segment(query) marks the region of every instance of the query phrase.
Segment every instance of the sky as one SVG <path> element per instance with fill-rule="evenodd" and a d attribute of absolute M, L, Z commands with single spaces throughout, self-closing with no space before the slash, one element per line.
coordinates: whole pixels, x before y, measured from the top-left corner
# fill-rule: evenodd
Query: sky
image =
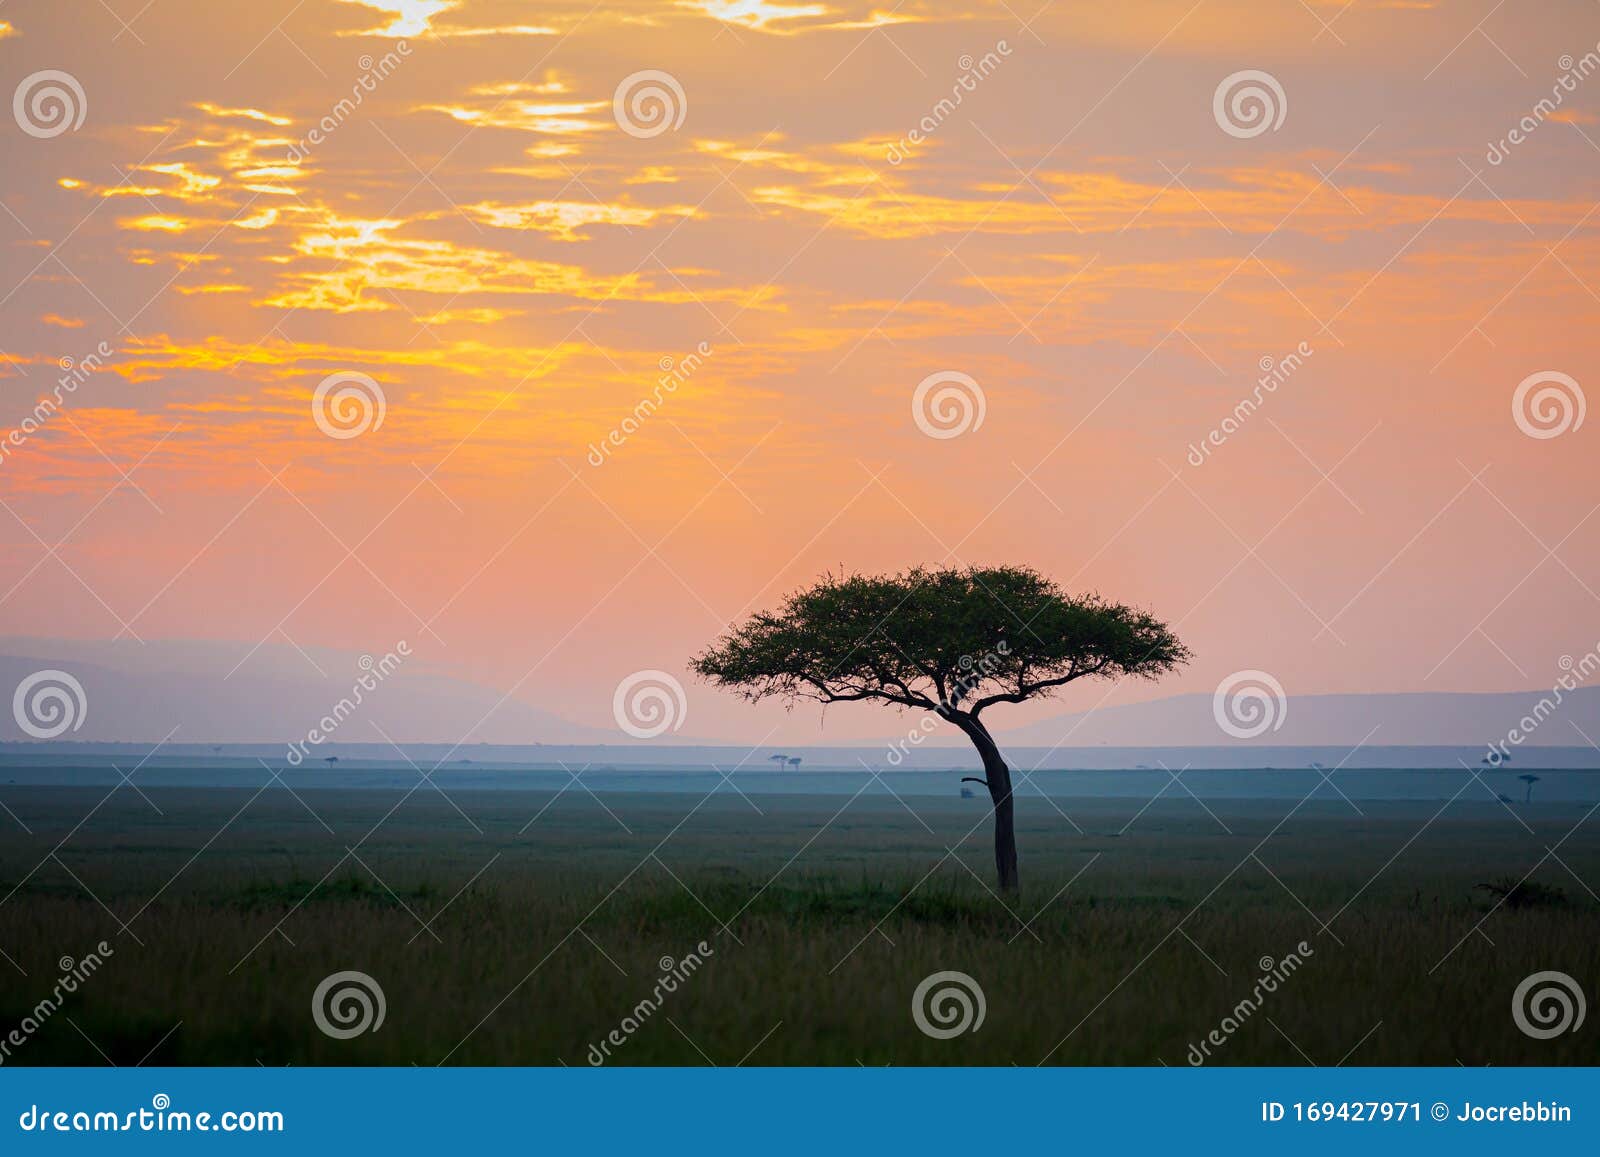
<path fill-rule="evenodd" d="M 1238 671 L 1268 671 L 1290 693 L 1546 689 L 1600 638 L 1599 418 L 1583 421 L 1600 320 L 1600 9 L 1590 2 L 1162 0 L 1122 4 L 667 0 L 612 4 L 479 0 L 273 0 L 237 8 L 188 0 L 1 1 L 0 90 L 13 96 L 0 150 L 0 634 L 162 655 L 198 642 L 228 678 L 303 657 L 305 678 L 348 684 L 336 656 L 409 651 L 407 671 L 470 683 L 585 727 L 612 728 L 614 692 L 634 673 L 660 670 L 683 685 L 681 736 L 833 742 L 883 733 L 882 709 L 753 707 L 694 681 L 686 661 L 732 623 L 829 571 L 1016 562 L 1163 616 L 1196 654 L 1191 667 L 1156 684 L 1080 686 L 998 723 L 1214 688 Z M 452 740 L 420 716 L 409 739 Z"/>

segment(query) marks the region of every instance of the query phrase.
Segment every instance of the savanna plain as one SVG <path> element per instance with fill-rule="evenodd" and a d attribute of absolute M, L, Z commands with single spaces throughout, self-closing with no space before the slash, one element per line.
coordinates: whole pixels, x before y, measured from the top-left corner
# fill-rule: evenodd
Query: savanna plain
<path fill-rule="evenodd" d="M 665 967 L 705 948 L 699 966 L 609 1051 L 608 1065 L 1181 1065 L 1230 1016 L 1224 1043 L 1206 1049 L 1205 1064 L 1502 1065 L 1600 1063 L 1600 1036 L 1591 1029 L 1540 1040 L 1518 1030 L 1511 995 L 1525 976 L 1555 968 L 1592 988 L 1600 973 L 1600 904 L 1584 881 L 1600 880 L 1600 823 L 1585 823 L 1589 803 L 1347 800 L 1325 788 L 1306 800 L 1200 800 L 1175 787 L 1157 800 L 1024 797 L 1019 804 L 1020 894 L 994 892 L 987 799 L 863 793 L 855 797 L 621 792 L 442 791 L 422 782 L 413 790 L 7 786 L 0 864 L 0 1032 L 21 1023 L 52 988 L 60 966 L 106 942 L 113 952 L 5 1063 L 155 1065 L 578 1065 L 651 994 Z M 370 974 L 385 993 L 382 1027 L 346 1040 L 321 1032 L 310 1007 L 319 981 L 345 969 Z M 939 971 L 965 972 L 984 993 L 981 1025 L 946 1040 L 924 1034 L 911 1013 L 917 984 Z M 1241 1017 L 1238 1006 L 1292 952 L 1298 966 Z"/>

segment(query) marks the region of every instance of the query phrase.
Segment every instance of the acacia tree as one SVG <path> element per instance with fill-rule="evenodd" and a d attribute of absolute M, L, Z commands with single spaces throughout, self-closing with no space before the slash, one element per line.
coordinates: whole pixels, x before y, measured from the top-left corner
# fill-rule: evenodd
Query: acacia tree
<path fill-rule="evenodd" d="M 1097 595 L 1069 595 L 1051 581 L 1027 567 L 915 568 L 892 576 L 831 575 L 790 596 L 779 611 L 758 613 L 726 634 L 690 664 L 699 675 L 752 701 L 772 697 L 830 703 L 872 701 L 930 713 L 960 729 L 977 748 L 993 808 L 995 859 L 1001 889 L 1016 890 L 1018 874 L 1011 772 L 982 716 L 991 706 L 1028 701 L 1082 678 L 1154 678 L 1185 663 L 1191 655 L 1166 625 L 1144 611 L 1104 600 Z"/>

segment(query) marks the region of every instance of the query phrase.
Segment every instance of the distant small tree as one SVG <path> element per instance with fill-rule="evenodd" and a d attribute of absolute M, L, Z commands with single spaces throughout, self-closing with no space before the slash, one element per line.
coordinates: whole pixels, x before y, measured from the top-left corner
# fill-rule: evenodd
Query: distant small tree
<path fill-rule="evenodd" d="M 330 757 L 325 757 L 324 762 L 330 766 L 339 762 L 339 757 L 335 756 L 328 756 Z"/>
<path fill-rule="evenodd" d="M 1525 803 L 1531 802 L 1531 792 L 1533 784 L 1539 781 L 1540 777 L 1533 774 L 1529 773 L 1518 776 L 1518 779 L 1527 785 L 1525 795 Z"/>
<path fill-rule="evenodd" d="M 789 757 L 788 761 L 788 766 L 792 769 L 798 769 L 802 762 L 802 757 Z"/>
<path fill-rule="evenodd" d="M 768 757 L 769 761 L 775 762 L 779 771 L 783 768 L 787 762 L 788 758 L 786 754 L 778 753 Z"/>
<path fill-rule="evenodd" d="M 758 613 L 717 641 L 690 664 L 698 674 L 753 701 L 775 696 L 792 704 L 801 698 L 825 703 L 873 701 L 930 713 L 958 728 L 975 745 L 984 766 L 983 780 L 993 803 L 996 870 L 1002 890 L 1018 887 L 1013 787 L 1009 768 L 981 716 L 996 704 L 1026 702 L 1082 678 L 1154 678 L 1184 664 L 1191 655 L 1166 625 L 1143 611 L 1088 595 L 1070 595 L 1029 567 L 1006 567 L 915 569 L 894 576 L 829 576 L 790 597 L 779 611 Z"/>

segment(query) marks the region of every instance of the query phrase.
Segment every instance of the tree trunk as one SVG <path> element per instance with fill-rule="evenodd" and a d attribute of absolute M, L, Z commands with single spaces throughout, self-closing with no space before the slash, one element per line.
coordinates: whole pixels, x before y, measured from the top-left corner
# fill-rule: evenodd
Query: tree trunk
<path fill-rule="evenodd" d="M 994 834 L 994 854 L 1000 890 L 1005 893 L 1016 893 L 1019 888 L 1018 859 L 1015 840 L 1014 797 L 1009 769 L 995 742 L 984 726 L 975 718 L 967 717 L 956 722 L 974 743 L 983 761 L 985 777 L 993 805 L 995 821 Z"/>

